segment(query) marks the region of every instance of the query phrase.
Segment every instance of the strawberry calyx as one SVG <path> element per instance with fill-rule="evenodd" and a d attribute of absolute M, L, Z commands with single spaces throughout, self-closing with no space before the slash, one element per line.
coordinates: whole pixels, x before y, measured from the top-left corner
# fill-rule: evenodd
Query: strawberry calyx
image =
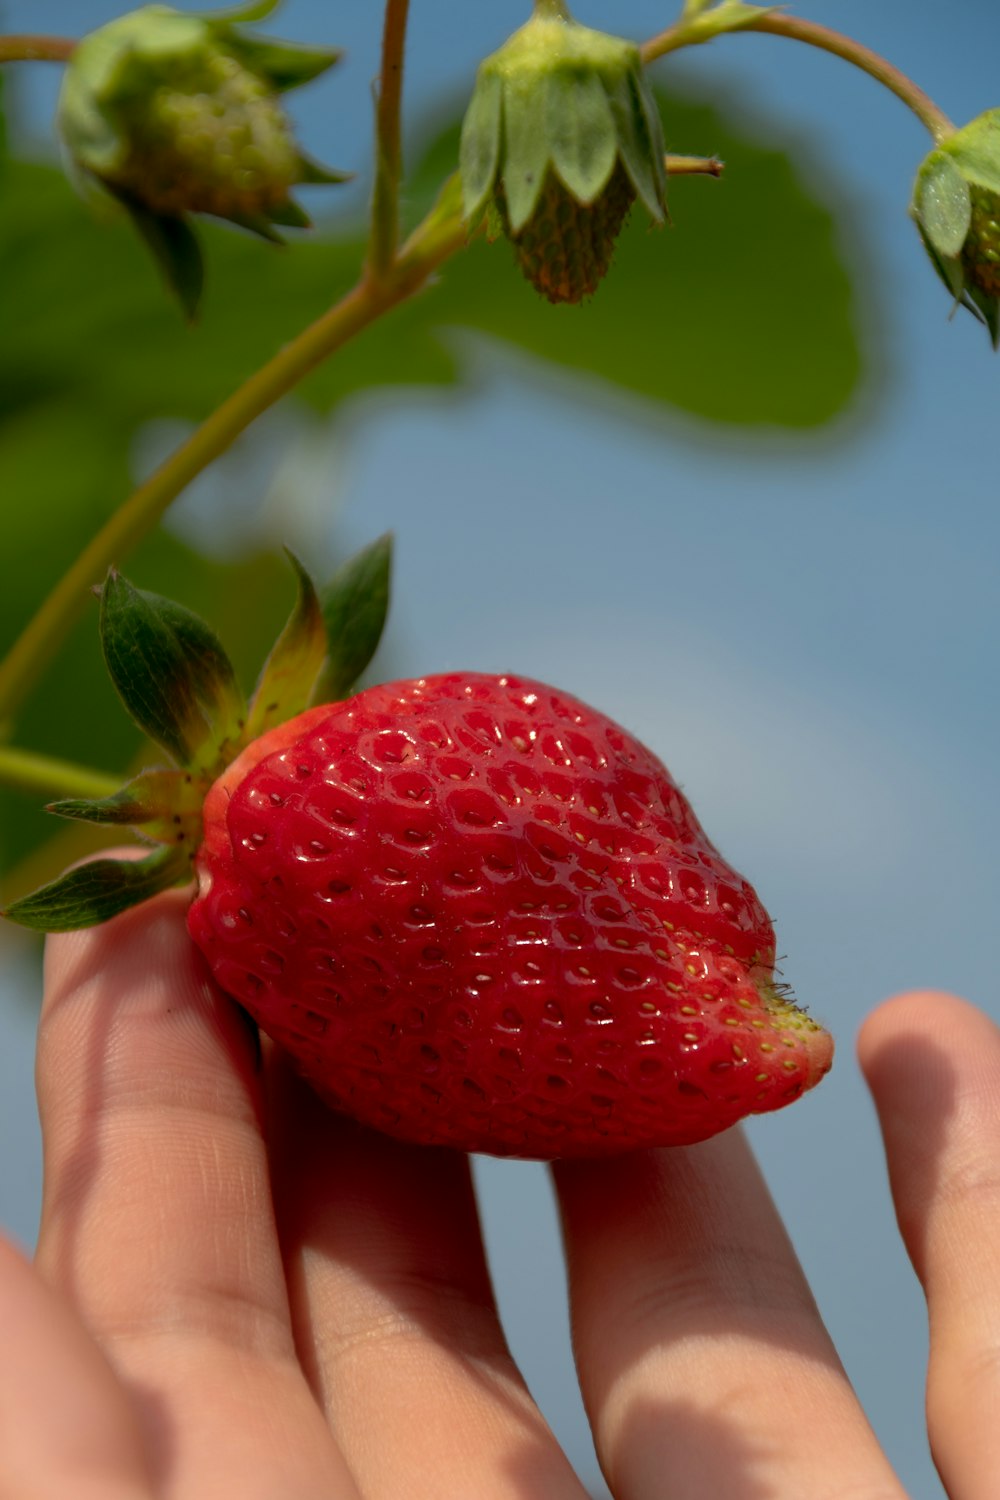
<path fill-rule="evenodd" d="M 102 858 L 79 867 L 8 906 L 2 914 L 11 921 L 41 931 L 66 931 L 98 924 L 172 886 L 191 881 L 193 859 L 203 838 L 202 808 L 209 789 L 231 762 L 274 727 L 301 714 L 311 704 L 346 697 L 369 662 L 381 637 L 389 606 L 392 537 L 384 536 L 345 563 L 321 595 L 302 564 L 289 552 L 298 592 L 290 617 L 265 662 L 249 699 L 244 695 L 225 649 L 209 626 L 183 605 L 137 588 L 113 568 L 100 590 L 100 644 L 110 677 L 128 714 L 170 763 L 144 770 L 113 795 L 100 799 L 70 798 L 51 802 L 45 810 L 63 818 L 131 829 L 142 843 L 156 846 L 141 859 Z"/>

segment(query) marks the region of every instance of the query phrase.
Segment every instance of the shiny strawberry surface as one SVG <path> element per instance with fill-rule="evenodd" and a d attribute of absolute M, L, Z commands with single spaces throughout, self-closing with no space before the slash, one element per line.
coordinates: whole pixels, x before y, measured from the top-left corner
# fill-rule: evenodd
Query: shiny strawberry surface
<path fill-rule="evenodd" d="M 773 986 L 775 943 L 771 922 L 751 887 L 721 859 L 660 760 L 605 716 L 549 686 L 513 677 L 454 674 L 374 687 L 345 702 L 312 709 L 259 739 L 230 766 L 208 795 L 190 930 L 220 984 L 247 1009 L 335 1108 L 401 1138 L 477 1151 L 533 1157 L 582 1156 L 703 1140 L 751 1113 L 778 1109 L 818 1081 L 831 1064 L 832 1040 Z"/>

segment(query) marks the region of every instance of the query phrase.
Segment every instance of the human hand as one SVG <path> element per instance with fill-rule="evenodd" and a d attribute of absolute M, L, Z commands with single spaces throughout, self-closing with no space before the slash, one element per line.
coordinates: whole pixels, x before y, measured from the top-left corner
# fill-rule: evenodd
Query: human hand
<path fill-rule="evenodd" d="M 530 1398 L 505 1346 L 490 1288 L 466 1160 L 448 1152 L 398 1145 L 333 1116 L 269 1053 L 261 1070 L 238 1012 L 208 983 L 183 929 L 183 897 L 172 894 L 101 929 L 50 941 L 38 1065 L 46 1170 L 37 1273 L 9 1248 L 0 1255 L 0 1495 L 3 1499 L 338 1500 L 584 1500 L 584 1490 Z M 850 1389 L 743 1137 L 737 1130 L 700 1146 L 555 1167 L 566 1237 L 580 1378 L 600 1454 L 616 1498 L 725 1500 L 898 1500 L 902 1493 Z M 963 1002 L 929 994 L 889 1002 L 866 1025 L 861 1056 L 880 1110 L 903 1234 L 929 1295 L 932 1319 L 930 1430 L 954 1500 L 993 1497 L 1000 1465 L 994 1422 L 998 1136 L 993 1107 L 1000 1081 L 1000 1034 Z"/>

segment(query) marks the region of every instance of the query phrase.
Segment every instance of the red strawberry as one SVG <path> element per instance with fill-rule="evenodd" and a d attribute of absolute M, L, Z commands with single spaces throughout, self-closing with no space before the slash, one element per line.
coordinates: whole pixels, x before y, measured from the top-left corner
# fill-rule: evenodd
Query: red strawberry
<path fill-rule="evenodd" d="M 457 674 L 375 687 L 344 703 L 314 708 L 256 740 L 221 776 L 206 798 L 197 895 L 188 926 L 221 986 L 238 999 L 335 1107 L 396 1136 L 468 1150 L 535 1157 L 580 1156 L 702 1140 L 751 1113 L 778 1109 L 818 1081 L 831 1064 L 831 1038 L 775 991 L 773 926 L 753 891 L 718 855 L 661 762 L 606 717 L 550 687 L 517 678 Z"/>
<path fill-rule="evenodd" d="M 775 985 L 773 926 L 752 889 L 720 858 L 661 762 L 608 718 L 554 689 L 527 680 L 464 674 L 382 685 L 345 700 L 304 708 L 319 693 L 340 697 L 374 650 L 386 612 L 388 551 L 378 544 L 347 566 L 321 600 L 299 569 L 299 601 L 247 704 L 221 645 L 197 617 L 112 575 L 102 593 L 101 634 L 109 669 L 127 708 L 176 764 L 142 774 L 111 799 L 54 804 L 62 816 L 133 825 L 160 848 L 138 861 L 103 859 L 76 869 L 7 910 L 16 921 L 53 931 L 92 924 L 198 873 L 188 927 L 217 978 L 335 1107 L 400 1138 L 486 1152 L 537 1157 L 582 1156 L 702 1140 L 751 1114 L 780 1108 L 817 1082 L 830 1067 L 833 1040 Z"/>

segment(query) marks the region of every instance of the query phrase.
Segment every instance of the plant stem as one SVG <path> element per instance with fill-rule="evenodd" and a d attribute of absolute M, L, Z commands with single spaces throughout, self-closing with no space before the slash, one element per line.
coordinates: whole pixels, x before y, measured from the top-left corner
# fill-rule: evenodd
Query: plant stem
<path fill-rule="evenodd" d="M 387 0 L 384 21 L 381 68 L 376 119 L 376 174 L 373 194 L 371 238 L 368 262 L 368 275 L 377 280 L 384 275 L 395 259 L 399 233 L 399 189 L 402 163 L 400 118 L 409 0 Z"/>
<path fill-rule="evenodd" d="M 57 37 L 37 35 L 33 36 L 0 36 L 0 63 L 26 61 L 41 61 L 64 62 L 68 60 L 77 45 L 76 40 Z"/>
<path fill-rule="evenodd" d="M 945 113 L 906 75 L 879 54 L 848 37 L 818 23 L 774 12 L 743 22 L 732 30 L 763 32 L 803 42 L 852 63 L 880 83 L 907 105 L 938 142 L 954 132 L 955 126 Z M 647 63 L 684 47 L 709 40 L 720 32 L 681 21 L 649 40 L 641 47 L 643 60 Z"/>
<path fill-rule="evenodd" d="M 668 154 L 664 157 L 664 165 L 668 176 L 689 175 L 707 175 L 718 178 L 723 175 L 725 164 L 717 157 L 702 157 Z"/>
<path fill-rule="evenodd" d="M 78 797 L 90 800 L 99 799 L 112 795 L 120 788 L 121 781 L 102 772 L 38 753 L 0 745 L 0 785 L 38 794 L 63 797 Z"/>
<path fill-rule="evenodd" d="M 284 347 L 210 415 L 185 443 L 113 514 L 65 574 L 0 665 L 0 726 L 20 707 L 87 603 L 90 589 L 154 528 L 171 503 L 196 476 L 227 450 L 254 420 L 289 392 L 316 367 L 383 314 L 413 295 L 426 283 L 438 266 L 463 246 L 467 237 L 454 178 L 450 180 L 435 208 L 411 236 L 382 281 L 363 280 L 338 303 Z"/>

